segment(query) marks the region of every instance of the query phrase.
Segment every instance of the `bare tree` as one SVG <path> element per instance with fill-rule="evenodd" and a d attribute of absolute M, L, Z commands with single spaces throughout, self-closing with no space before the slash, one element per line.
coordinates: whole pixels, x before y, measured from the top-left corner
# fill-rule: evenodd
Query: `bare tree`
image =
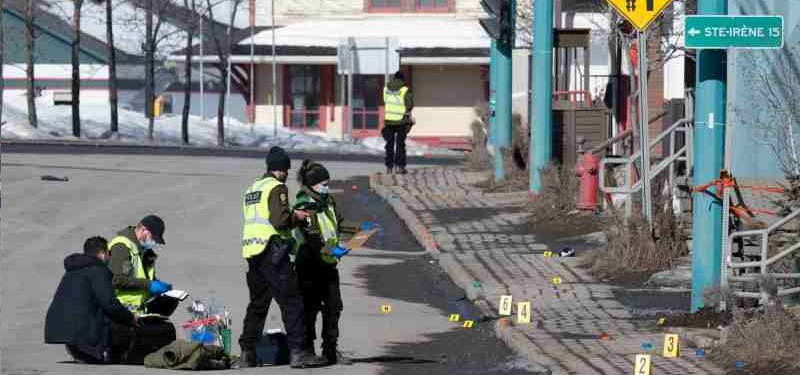
<path fill-rule="evenodd" d="M 81 130 L 80 117 L 80 62 L 81 12 L 84 0 L 73 0 L 73 35 L 71 56 L 72 64 L 72 80 L 71 84 L 72 104 L 72 119 L 73 135 L 79 138 Z"/>
<path fill-rule="evenodd" d="M 154 99 L 155 91 L 154 72 L 155 60 L 154 56 L 155 42 L 154 43 L 155 36 L 153 24 L 154 20 L 154 0 L 148 0 L 145 9 L 145 24 L 146 22 L 145 38 L 145 113 L 148 120 L 148 140 L 154 141 Z"/>
<path fill-rule="evenodd" d="M 191 62 L 193 54 L 193 37 L 198 28 L 197 17 L 202 17 L 204 14 L 198 14 L 197 4 L 197 0 L 184 0 L 184 6 L 187 10 L 191 10 L 192 17 L 188 19 L 185 26 L 187 37 L 186 43 L 185 68 L 184 102 L 183 106 L 181 128 L 183 144 L 189 144 L 189 138 L 188 125 L 191 106 L 192 84 L 192 66 Z M 204 42 L 201 38 L 201 43 Z"/>
<path fill-rule="evenodd" d="M 217 142 L 218 146 L 224 146 L 225 135 L 224 130 L 226 97 L 225 93 L 227 92 L 228 86 L 227 78 L 228 74 L 228 64 L 230 57 L 232 46 L 232 26 L 235 21 L 237 12 L 244 0 L 232 0 L 226 4 L 230 7 L 228 26 L 226 32 L 221 36 L 216 32 L 211 34 L 218 57 L 218 69 L 220 73 L 221 88 L 219 97 L 217 121 L 218 129 Z M 214 17 L 212 0 L 207 0 L 209 19 L 215 19 Z"/>
<path fill-rule="evenodd" d="M 5 48 L 4 36 L 2 11 L 3 5 L 3 0 L 0 0 L 0 125 L 2 125 L 3 102 L 4 88 L 3 65 L 5 62 L 4 56 Z"/>
<path fill-rule="evenodd" d="M 741 58 L 751 67 L 750 75 L 744 82 L 742 91 L 745 95 L 744 107 L 733 107 L 740 123 L 754 130 L 754 138 L 772 149 L 786 174 L 800 177 L 800 108 L 796 104 L 800 99 L 800 46 L 776 51 L 749 51 L 740 53 Z M 754 110 L 753 105 L 759 106 L 758 110 Z"/>
<path fill-rule="evenodd" d="M 26 43 L 25 47 L 26 63 L 26 91 L 28 120 L 30 125 L 35 128 L 38 127 L 38 123 L 35 98 L 36 98 L 35 87 L 34 61 L 35 45 L 35 28 L 34 24 L 35 20 L 35 0 L 27 0 L 25 8 L 25 39 Z"/>

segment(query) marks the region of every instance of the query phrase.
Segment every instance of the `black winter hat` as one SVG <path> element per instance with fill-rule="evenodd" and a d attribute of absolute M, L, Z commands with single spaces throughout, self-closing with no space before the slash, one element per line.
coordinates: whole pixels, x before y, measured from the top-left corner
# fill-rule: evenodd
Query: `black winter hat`
<path fill-rule="evenodd" d="M 275 146 L 270 149 L 266 158 L 267 170 L 270 171 L 288 171 L 291 167 L 291 162 L 289 157 L 285 150 L 277 146 Z"/>
<path fill-rule="evenodd" d="M 398 79 L 402 81 L 405 81 L 405 76 L 403 72 L 402 71 L 398 71 L 394 73 L 393 78 Z"/>
<path fill-rule="evenodd" d="M 304 160 L 299 172 L 300 181 L 304 186 L 312 187 L 322 182 L 331 179 L 328 170 L 322 165 L 309 160 Z"/>
<path fill-rule="evenodd" d="M 163 237 L 165 230 L 165 224 L 163 220 L 158 216 L 154 215 L 148 215 L 141 219 L 140 224 L 146 228 L 152 235 L 154 241 L 159 244 L 165 244 Z"/>

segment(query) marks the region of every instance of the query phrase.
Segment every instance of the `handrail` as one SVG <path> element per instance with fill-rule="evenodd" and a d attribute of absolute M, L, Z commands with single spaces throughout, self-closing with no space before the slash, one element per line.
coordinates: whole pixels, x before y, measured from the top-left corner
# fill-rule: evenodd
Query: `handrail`
<path fill-rule="evenodd" d="M 745 276 L 729 276 L 728 272 L 724 272 L 721 279 L 723 288 L 727 288 L 730 281 L 739 282 L 750 282 L 757 281 L 757 277 L 768 277 L 784 279 L 800 279 L 800 273 L 771 273 L 767 272 L 769 266 L 800 250 L 800 242 L 793 245 L 768 258 L 768 246 L 770 234 L 781 228 L 790 221 L 800 216 L 800 209 L 797 209 L 766 228 L 757 230 L 738 231 L 729 234 L 725 247 L 725 265 L 730 269 L 758 268 L 760 272 Z M 760 236 L 761 259 L 757 261 L 739 262 L 734 261 L 732 257 L 734 239 L 742 237 L 751 237 Z M 734 295 L 743 298 L 749 298 L 760 299 L 762 303 L 766 303 L 769 296 L 762 285 L 759 292 L 734 291 Z M 779 287 L 777 292 L 779 297 L 794 294 L 800 293 L 800 287 L 784 288 Z"/>

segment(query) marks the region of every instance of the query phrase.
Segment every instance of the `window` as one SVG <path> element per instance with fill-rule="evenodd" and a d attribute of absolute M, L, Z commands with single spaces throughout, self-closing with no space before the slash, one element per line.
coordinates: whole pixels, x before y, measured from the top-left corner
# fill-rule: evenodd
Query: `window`
<path fill-rule="evenodd" d="M 373 75 L 355 75 L 353 82 L 353 132 L 366 131 L 366 132 L 379 130 L 381 125 L 381 114 L 383 82 L 383 76 Z"/>
<path fill-rule="evenodd" d="M 416 10 L 419 12 L 446 12 L 450 11 L 450 4 L 451 0 L 416 0 Z"/>
<path fill-rule="evenodd" d="M 401 12 L 433 13 L 446 12 L 452 12 L 454 8 L 454 4 L 455 0 L 365 0 L 366 11 L 378 13 L 384 12 L 388 13 Z"/>
<path fill-rule="evenodd" d="M 367 10 L 377 12 L 397 12 L 401 11 L 402 7 L 402 0 L 367 0 Z"/>
<path fill-rule="evenodd" d="M 294 65 L 289 67 L 289 76 L 290 88 L 289 99 L 289 119 L 288 126 L 292 128 L 315 130 L 320 128 L 321 77 L 320 66 L 308 66 Z"/>

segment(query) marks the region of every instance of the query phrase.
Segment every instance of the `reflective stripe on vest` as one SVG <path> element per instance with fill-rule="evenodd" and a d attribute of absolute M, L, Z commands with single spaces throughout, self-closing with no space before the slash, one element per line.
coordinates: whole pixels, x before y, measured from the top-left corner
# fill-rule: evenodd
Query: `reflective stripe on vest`
<path fill-rule="evenodd" d="M 273 189 L 284 184 L 273 177 L 268 177 L 256 181 L 245 193 L 243 201 L 243 211 L 244 221 L 242 241 L 242 256 L 245 258 L 250 258 L 263 252 L 271 237 L 275 235 L 278 235 L 284 238 L 291 238 L 291 231 L 278 230 L 270 223 L 269 201 L 268 197 Z"/>
<path fill-rule="evenodd" d="M 384 110 L 385 114 L 384 119 L 387 121 L 399 121 L 403 119 L 406 114 L 405 97 L 408 89 L 405 85 L 398 90 L 391 90 L 387 87 L 384 88 L 383 98 L 384 100 Z"/>
<path fill-rule="evenodd" d="M 117 244 L 121 244 L 128 249 L 131 259 L 132 266 L 128 276 L 132 278 L 142 279 L 146 279 L 148 282 L 155 279 L 155 266 L 151 267 L 147 272 L 144 268 L 140 253 L 138 247 L 133 241 L 126 237 L 121 235 L 112 239 L 108 246 L 109 250 Z M 149 291 L 145 290 L 132 290 L 114 289 L 119 302 L 135 312 L 144 312 L 144 304 L 149 296 Z"/>

